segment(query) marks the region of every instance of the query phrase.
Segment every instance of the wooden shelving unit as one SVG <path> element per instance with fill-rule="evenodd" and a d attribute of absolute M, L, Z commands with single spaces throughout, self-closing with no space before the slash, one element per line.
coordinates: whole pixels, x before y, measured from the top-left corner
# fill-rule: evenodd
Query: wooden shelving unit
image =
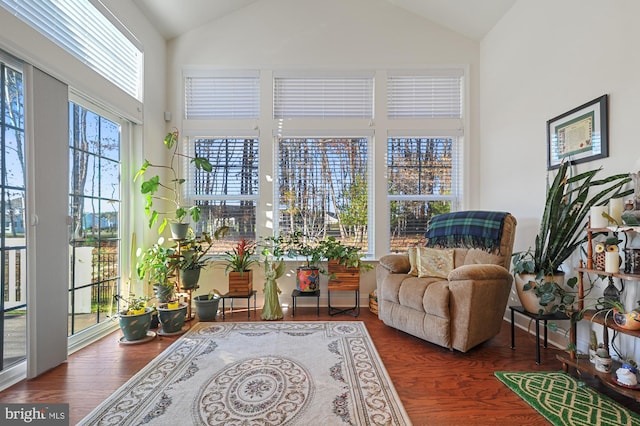
<path fill-rule="evenodd" d="M 640 389 L 633 389 L 621 386 L 614 382 L 615 370 L 620 367 L 620 363 L 614 361 L 611 373 L 604 373 L 596 370 L 594 365 L 590 362 L 587 356 L 577 356 L 575 352 L 570 352 L 565 355 L 557 355 L 557 359 L 563 363 L 563 368 L 566 372 L 569 366 L 573 367 L 580 372 L 596 377 L 606 386 L 621 394 L 640 402 Z M 640 281 L 640 275 L 621 272 L 615 273 L 606 272 L 602 270 L 593 269 L 593 242 L 592 237 L 594 233 L 616 232 L 633 233 L 640 232 L 640 227 L 611 227 L 607 228 L 587 228 L 587 268 L 583 267 L 582 261 L 577 269 L 578 275 L 578 296 L 583 298 L 584 292 L 583 276 L 585 273 L 612 277 L 630 281 Z M 585 310 L 584 319 L 603 326 L 603 342 L 607 348 L 609 344 L 609 330 L 638 338 L 640 338 L 640 331 L 627 330 L 620 327 L 616 324 L 611 316 L 606 317 L 595 310 Z M 572 326 L 571 343 L 576 344 L 576 333 Z M 582 310 L 584 306 L 582 300 L 578 304 L 578 309 Z"/>

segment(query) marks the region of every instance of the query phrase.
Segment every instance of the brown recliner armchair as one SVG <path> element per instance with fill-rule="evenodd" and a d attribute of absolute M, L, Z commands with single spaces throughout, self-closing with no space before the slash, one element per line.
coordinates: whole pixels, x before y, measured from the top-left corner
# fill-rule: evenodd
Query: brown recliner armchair
<path fill-rule="evenodd" d="M 453 262 L 452 269 L 445 278 L 426 276 L 420 277 L 410 274 L 412 267 L 408 254 L 393 254 L 382 257 L 376 268 L 377 292 L 379 312 L 378 317 L 388 325 L 438 345 L 465 352 L 477 345 L 490 339 L 499 333 L 507 303 L 513 278 L 509 271 L 517 222 L 514 216 L 505 212 L 465 211 L 434 216 L 429 223 L 427 231 L 427 246 L 443 249 L 453 249 Z"/>

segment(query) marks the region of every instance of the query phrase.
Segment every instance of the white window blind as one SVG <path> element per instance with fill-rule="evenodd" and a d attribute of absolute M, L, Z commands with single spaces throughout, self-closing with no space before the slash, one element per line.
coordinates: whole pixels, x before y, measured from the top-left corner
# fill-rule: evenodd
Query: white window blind
<path fill-rule="evenodd" d="M 142 50 L 131 40 L 133 36 L 124 34 L 88 0 L 0 0 L 0 5 L 39 32 L 136 99 L 141 99 L 142 69 Z"/>
<path fill-rule="evenodd" d="M 259 118 L 260 108 L 260 86 L 258 76 L 238 77 L 196 76 L 185 76 L 185 119 L 255 119 Z"/>
<path fill-rule="evenodd" d="M 432 119 L 462 118 L 462 76 L 456 73 L 452 75 L 389 75 L 387 83 L 388 107 L 388 119 Z"/>
<path fill-rule="evenodd" d="M 275 77 L 274 82 L 274 118 L 278 119 L 297 118 L 360 118 L 368 119 L 373 117 L 373 77 L 342 77 L 330 78 L 320 77 L 316 78 L 296 77 Z"/>

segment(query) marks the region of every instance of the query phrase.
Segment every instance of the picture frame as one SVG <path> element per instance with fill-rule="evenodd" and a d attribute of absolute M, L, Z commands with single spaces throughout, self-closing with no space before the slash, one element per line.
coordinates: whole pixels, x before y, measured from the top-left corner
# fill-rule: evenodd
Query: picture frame
<path fill-rule="evenodd" d="M 608 95 L 606 94 L 547 121 L 547 170 L 557 169 L 563 161 L 569 161 L 572 165 L 608 157 Z"/>

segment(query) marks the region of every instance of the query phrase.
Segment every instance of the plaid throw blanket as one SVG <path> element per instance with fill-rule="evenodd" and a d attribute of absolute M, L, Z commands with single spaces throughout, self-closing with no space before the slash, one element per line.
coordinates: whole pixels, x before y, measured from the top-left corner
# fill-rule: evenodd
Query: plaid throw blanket
<path fill-rule="evenodd" d="M 462 211 L 438 215 L 431 218 L 425 235 L 427 239 L 426 247 L 452 247 L 482 248 L 489 251 L 493 251 L 499 248 L 501 239 L 504 220 L 508 213 L 504 212 L 482 211 Z"/>

